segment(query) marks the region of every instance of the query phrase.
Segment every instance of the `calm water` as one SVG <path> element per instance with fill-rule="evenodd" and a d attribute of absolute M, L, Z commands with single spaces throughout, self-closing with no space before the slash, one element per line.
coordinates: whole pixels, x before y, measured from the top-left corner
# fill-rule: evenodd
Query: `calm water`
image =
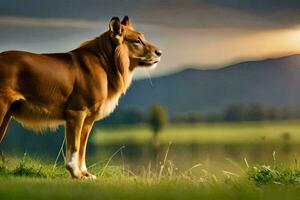
<path fill-rule="evenodd" d="M 181 170 L 188 169 L 193 166 L 200 163 L 203 165 L 199 168 L 218 173 L 224 170 L 237 173 L 241 172 L 241 168 L 246 168 L 245 157 L 249 164 L 259 164 L 274 165 L 274 155 L 276 164 L 296 165 L 297 160 L 300 159 L 300 144 L 292 144 L 285 142 L 287 143 L 271 144 L 200 144 L 178 145 L 171 145 L 169 149 L 167 160 L 171 160 L 173 164 Z M 151 145 L 146 146 L 138 145 L 127 145 L 113 157 L 112 164 L 123 165 L 123 163 L 133 171 L 138 171 L 150 164 L 155 167 L 161 161 L 162 161 L 167 149 L 167 145 L 162 146 L 157 153 Z M 104 146 L 95 147 L 89 155 L 89 164 L 100 160 L 104 161 L 110 157 L 121 148 L 120 146 L 114 145 Z"/>

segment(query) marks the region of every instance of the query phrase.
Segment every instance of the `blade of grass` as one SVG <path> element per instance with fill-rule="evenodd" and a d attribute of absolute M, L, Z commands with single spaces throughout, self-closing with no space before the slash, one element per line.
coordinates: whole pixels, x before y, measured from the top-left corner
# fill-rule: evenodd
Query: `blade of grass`
<path fill-rule="evenodd" d="M 159 175 L 158 178 L 159 183 L 161 178 L 161 177 L 164 170 L 167 158 L 171 144 L 171 142 L 169 142 L 169 144 L 165 154 L 163 162 L 161 166 L 160 167 Z"/>
<path fill-rule="evenodd" d="M 53 165 L 53 170 L 56 168 L 57 164 L 60 154 L 63 154 L 63 148 L 65 143 L 66 137 L 64 137 L 64 138 L 59 151 L 55 160 L 54 167 Z M 65 158 L 64 159 L 65 161 Z"/>
<path fill-rule="evenodd" d="M 109 164 L 115 155 L 117 155 L 121 150 L 125 148 L 125 146 L 121 146 L 108 160 L 103 168 L 101 174 L 100 172 L 100 176 L 103 176 L 104 173 Z"/>

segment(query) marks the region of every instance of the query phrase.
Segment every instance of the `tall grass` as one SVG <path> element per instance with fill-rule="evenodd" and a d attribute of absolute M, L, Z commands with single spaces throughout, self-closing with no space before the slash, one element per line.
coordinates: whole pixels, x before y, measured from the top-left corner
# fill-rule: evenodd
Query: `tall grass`
<path fill-rule="evenodd" d="M 299 198 L 300 171 L 295 160 L 295 166 L 285 167 L 277 162 L 274 154 L 274 162 L 272 166 L 260 165 L 250 165 L 245 158 L 245 166 L 237 166 L 241 168 L 241 174 L 236 174 L 228 171 L 224 171 L 223 176 L 217 176 L 205 169 L 201 163 L 195 165 L 185 170 L 179 170 L 168 158 L 168 154 L 172 144 L 169 144 L 168 148 L 156 164 L 145 166 L 143 171 L 137 174 L 131 171 L 127 168 L 125 163 L 120 166 L 115 166 L 110 163 L 116 154 L 122 154 L 122 147 L 119 149 L 106 160 L 98 163 L 95 163 L 89 167 L 92 173 L 98 175 L 97 181 L 79 180 L 71 180 L 70 176 L 65 169 L 62 163 L 57 163 L 54 169 L 52 163 L 46 163 L 42 160 L 30 158 L 27 154 L 20 158 L 7 158 L 0 161 L 0 199 L 65 199 L 82 199 L 84 198 L 95 199 L 168 199 L 173 200 L 180 199 L 214 199 L 218 200 L 245 199 L 257 199 L 259 200 L 268 199 L 272 200 L 285 198 L 290 200 Z M 235 165 L 234 161 L 230 161 Z"/>
<path fill-rule="evenodd" d="M 300 185 L 300 170 L 298 169 L 297 160 L 295 160 L 295 166 L 285 166 L 281 163 L 277 163 L 275 151 L 273 155 L 274 162 L 272 166 L 262 165 L 250 165 L 245 157 L 245 166 L 240 166 L 233 161 L 230 162 L 240 168 L 242 173 L 238 174 L 223 170 L 223 176 L 217 176 L 214 174 L 203 168 L 203 164 L 199 163 L 185 170 L 181 171 L 168 159 L 168 154 L 172 144 L 170 143 L 163 156 L 153 167 L 150 162 L 138 175 L 126 168 L 125 163 L 121 166 L 115 166 L 110 164 L 116 154 L 122 154 L 123 147 L 120 148 L 105 161 L 92 164 L 89 168 L 93 173 L 97 175 L 99 180 L 118 181 L 147 185 L 174 184 L 184 183 L 188 185 L 209 185 L 213 183 L 231 183 L 235 184 L 249 182 L 249 184 L 253 183 L 258 186 L 267 185 Z M 55 160 L 55 168 L 53 168 L 53 164 L 44 162 L 38 159 L 33 159 L 25 154 L 22 158 L 5 158 L 0 161 L 0 179 L 4 177 L 18 177 L 31 178 L 54 179 L 61 179 L 70 178 L 70 176 L 62 163 L 58 165 Z M 199 171 L 201 172 L 199 176 Z"/>

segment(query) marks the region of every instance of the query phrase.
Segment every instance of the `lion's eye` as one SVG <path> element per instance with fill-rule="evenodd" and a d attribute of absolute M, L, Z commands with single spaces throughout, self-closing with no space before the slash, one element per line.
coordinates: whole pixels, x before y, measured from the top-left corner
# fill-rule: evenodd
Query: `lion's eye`
<path fill-rule="evenodd" d="M 135 44 L 141 44 L 141 40 L 140 39 L 138 39 L 132 42 Z"/>

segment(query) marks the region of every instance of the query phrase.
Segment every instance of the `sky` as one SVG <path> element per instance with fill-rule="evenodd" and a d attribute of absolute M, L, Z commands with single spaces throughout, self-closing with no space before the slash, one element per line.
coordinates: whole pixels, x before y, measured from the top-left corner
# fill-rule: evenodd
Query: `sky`
<path fill-rule="evenodd" d="M 181 0 L 124 0 L 120 1 L 104 0 L 15 0 L 0 0 L 0 51 L 15 49 L 31 51 L 39 53 L 46 52 L 62 52 L 72 50 L 84 41 L 99 35 L 108 29 L 108 23 L 111 17 L 129 15 L 136 29 L 145 33 L 147 39 L 163 50 L 162 60 L 157 69 L 151 72 L 153 76 L 166 74 L 186 68 L 212 69 L 226 66 L 235 63 L 251 60 L 257 60 L 300 53 L 300 0 Z M 145 76 L 147 72 L 141 70 L 137 73 L 137 77 Z"/>

